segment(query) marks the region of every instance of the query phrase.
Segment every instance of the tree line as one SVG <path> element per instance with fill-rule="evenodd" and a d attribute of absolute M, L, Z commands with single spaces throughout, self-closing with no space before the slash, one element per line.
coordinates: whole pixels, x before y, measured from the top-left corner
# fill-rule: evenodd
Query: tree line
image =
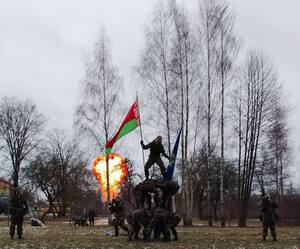
<path fill-rule="evenodd" d="M 192 225 L 192 213 L 194 206 L 198 206 L 199 213 L 206 209 L 208 225 L 213 225 L 213 217 L 221 220 L 221 226 L 225 226 L 225 203 L 233 194 L 238 201 L 238 222 L 240 226 L 246 226 L 249 201 L 252 194 L 257 191 L 263 194 L 267 191 L 275 194 L 279 202 L 284 193 L 288 175 L 286 170 L 290 163 L 287 120 L 289 109 L 277 72 L 270 58 L 261 50 L 243 48 L 241 39 L 235 31 L 235 15 L 227 0 L 199 0 L 197 10 L 193 13 L 189 13 L 184 5 L 180 5 L 174 0 L 159 0 L 154 6 L 150 20 L 144 26 L 145 43 L 134 69 L 142 102 L 140 107 L 146 117 L 145 126 L 151 127 L 155 124 L 155 132 L 165 135 L 167 150 L 170 154 L 174 136 L 182 126 L 182 132 L 177 177 L 181 183 L 182 213 L 184 225 Z M 80 150 L 79 141 L 66 138 L 65 134 L 57 130 L 43 138 L 40 136 L 45 123 L 44 117 L 38 113 L 34 104 L 29 101 L 22 102 L 11 98 L 3 98 L 0 108 L 0 148 L 12 165 L 14 186 L 18 187 L 21 165 L 26 161 L 24 176 L 44 193 L 49 203 L 49 212 L 56 208 L 53 203 L 58 201 L 60 212 L 64 214 L 72 194 L 77 193 L 73 188 L 84 190 L 90 177 L 87 171 L 87 161 Z M 112 136 L 116 128 L 121 102 L 119 97 L 123 82 L 112 60 L 111 51 L 111 43 L 106 31 L 102 29 L 91 53 L 87 54 L 85 62 L 85 74 L 80 84 L 81 97 L 76 106 L 74 122 L 78 137 L 92 148 L 103 147 Z M 132 186 L 132 178 L 127 186 Z"/>
<path fill-rule="evenodd" d="M 264 52 L 253 48 L 243 51 L 241 47 L 241 40 L 235 32 L 235 15 L 226 1 L 212 0 L 199 1 L 196 21 L 192 19 L 192 15 L 182 6 L 173 1 L 159 1 L 154 8 L 151 21 L 145 25 L 145 47 L 141 54 L 137 67 L 137 73 L 149 110 L 149 118 L 160 125 L 160 132 L 166 136 L 170 154 L 171 134 L 182 127 L 180 174 L 182 184 L 181 189 L 183 203 L 181 211 L 185 225 L 191 225 L 194 199 L 199 194 L 205 196 L 208 224 L 212 225 L 212 212 L 215 217 L 217 208 L 221 222 L 221 226 L 225 226 L 225 200 L 230 194 L 224 184 L 228 179 L 225 171 L 234 169 L 232 183 L 235 188 L 229 188 L 238 198 L 238 221 L 240 226 L 246 225 L 249 200 L 256 184 L 263 195 L 267 189 L 277 196 L 279 201 L 284 192 L 286 168 L 289 164 L 289 154 L 287 116 L 289 111 L 277 72 L 270 59 Z M 199 184 L 204 184 L 204 190 L 199 192 Z M 205 160 L 201 161 L 205 147 Z M 233 167 L 226 169 L 226 164 Z M 203 171 L 199 169 L 202 163 Z"/>
<path fill-rule="evenodd" d="M 19 190 L 23 192 L 31 203 L 32 208 L 38 206 L 39 199 L 41 200 L 45 199 L 48 207 L 41 217 L 43 219 L 49 213 L 53 213 L 53 215 L 65 216 L 67 212 L 67 208 L 76 204 L 76 201 L 83 195 L 87 195 L 94 191 L 95 187 L 92 172 L 89 166 L 89 162 L 85 154 L 81 151 L 78 139 L 70 138 L 64 130 L 55 129 L 49 132 L 45 132 L 45 126 L 46 120 L 44 116 L 38 112 L 36 105 L 30 100 L 23 101 L 13 97 L 4 97 L 0 104 L 0 151 L 3 158 L 3 163 L 7 165 L 6 169 L 10 174 L 12 182 L 12 194 Z"/>

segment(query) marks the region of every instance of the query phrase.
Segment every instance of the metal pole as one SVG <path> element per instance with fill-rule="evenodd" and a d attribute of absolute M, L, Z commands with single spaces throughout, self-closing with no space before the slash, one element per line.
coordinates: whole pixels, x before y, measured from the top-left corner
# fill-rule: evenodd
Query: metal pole
<path fill-rule="evenodd" d="M 110 200 L 110 184 L 109 179 L 110 181 L 109 176 L 109 155 L 110 154 L 106 155 L 106 173 L 107 187 L 106 185 L 107 189 L 106 189 L 107 191 L 107 205 L 109 204 Z"/>
<path fill-rule="evenodd" d="M 141 114 L 140 117 L 140 126 L 139 124 L 140 130 L 139 128 L 140 132 L 140 136 L 141 140 L 143 140 L 142 135 L 142 129 L 141 118 Z M 142 147 L 142 152 L 143 164 L 145 167 L 145 162 L 144 151 Z M 137 103 L 138 101 L 138 94 L 136 100 L 137 98 Z"/>

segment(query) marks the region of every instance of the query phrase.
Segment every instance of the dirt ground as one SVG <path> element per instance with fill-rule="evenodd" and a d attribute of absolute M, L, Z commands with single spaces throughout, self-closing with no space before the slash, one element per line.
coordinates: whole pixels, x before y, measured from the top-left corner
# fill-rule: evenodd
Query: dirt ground
<path fill-rule="evenodd" d="M 0 249 L 32 248 L 37 249 L 51 249 L 66 248 L 71 249 L 122 248 L 155 248 L 164 249 L 173 248 L 171 249 L 181 248 L 185 249 L 192 248 L 219 249 L 231 248 L 242 249 L 251 248 L 255 249 L 260 248 L 274 248 L 295 249 L 300 248 L 300 227 L 278 227 L 278 242 L 273 242 L 270 237 L 266 242 L 262 242 L 261 228 L 257 227 L 242 228 L 232 227 L 221 228 L 217 227 L 196 226 L 188 228 L 178 227 L 179 241 L 172 241 L 167 243 L 160 241 L 155 241 L 146 243 L 141 241 L 128 242 L 125 233 L 119 237 L 115 237 L 111 236 L 112 232 L 112 228 L 104 225 L 98 225 L 94 227 L 74 227 L 65 222 L 48 224 L 46 228 L 38 227 L 31 227 L 27 224 L 24 229 L 24 240 L 13 239 L 12 241 L 9 236 L 9 228 L 1 223 L 0 232 Z"/>

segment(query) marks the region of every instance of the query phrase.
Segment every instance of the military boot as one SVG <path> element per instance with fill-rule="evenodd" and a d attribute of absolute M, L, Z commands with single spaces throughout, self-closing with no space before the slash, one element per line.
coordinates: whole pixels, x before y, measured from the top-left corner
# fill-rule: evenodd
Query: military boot
<path fill-rule="evenodd" d="M 10 226 L 10 233 L 11 239 L 14 239 L 15 229 L 15 227 L 14 226 Z"/>
<path fill-rule="evenodd" d="M 18 226 L 17 229 L 18 240 L 19 239 L 23 239 L 22 236 L 22 226 Z"/>

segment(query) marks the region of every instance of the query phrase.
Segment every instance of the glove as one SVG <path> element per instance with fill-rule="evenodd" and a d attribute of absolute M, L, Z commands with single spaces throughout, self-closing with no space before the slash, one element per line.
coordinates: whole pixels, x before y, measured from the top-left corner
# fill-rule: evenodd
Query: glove
<path fill-rule="evenodd" d="M 140 142 L 141 146 L 142 145 L 144 144 L 142 139 Z"/>

